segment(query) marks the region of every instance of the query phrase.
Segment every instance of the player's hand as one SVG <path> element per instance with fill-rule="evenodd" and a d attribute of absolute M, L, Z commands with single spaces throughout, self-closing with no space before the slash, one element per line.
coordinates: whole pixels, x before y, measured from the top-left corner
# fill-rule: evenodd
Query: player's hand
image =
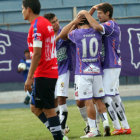
<path fill-rule="evenodd" d="M 32 90 L 33 78 L 27 78 L 27 79 L 24 86 L 24 90 L 27 91 L 31 92 Z"/>
<path fill-rule="evenodd" d="M 97 10 L 99 6 L 100 6 L 104 3 L 100 3 L 100 4 L 95 5 L 91 8 L 93 8 Z"/>
<path fill-rule="evenodd" d="M 25 70 L 21 68 L 18 68 L 18 72 L 21 72 Z"/>

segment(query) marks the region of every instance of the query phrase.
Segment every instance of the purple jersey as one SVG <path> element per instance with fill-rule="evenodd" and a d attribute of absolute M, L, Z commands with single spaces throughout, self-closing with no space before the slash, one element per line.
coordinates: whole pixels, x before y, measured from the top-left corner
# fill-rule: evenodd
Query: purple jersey
<path fill-rule="evenodd" d="M 109 21 L 108 21 L 102 24 L 104 28 L 103 37 L 103 41 L 105 54 L 103 62 L 103 67 L 104 69 L 109 68 L 120 68 L 121 66 L 120 48 L 120 29 L 117 23 L 111 20 Z"/>
<path fill-rule="evenodd" d="M 70 40 L 76 44 L 76 63 L 75 74 L 78 75 L 101 75 L 102 73 L 100 58 L 100 51 L 102 43 L 102 38 L 101 34 L 97 31 L 96 32 L 93 28 L 90 28 L 86 29 L 76 29 L 71 32 L 70 32 L 68 36 Z"/>
<path fill-rule="evenodd" d="M 58 71 L 59 75 L 61 75 L 65 73 L 69 70 L 71 70 L 71 49 L 70 49 L 72 44 L 74 44 L 69 40 L 67 40 L 65 41 L 61 39 L 59 39 L 56 44 L 57 56 L 58 67 Z M 58 35 L 61 31 L 61 28 L 58 33 Z"/>

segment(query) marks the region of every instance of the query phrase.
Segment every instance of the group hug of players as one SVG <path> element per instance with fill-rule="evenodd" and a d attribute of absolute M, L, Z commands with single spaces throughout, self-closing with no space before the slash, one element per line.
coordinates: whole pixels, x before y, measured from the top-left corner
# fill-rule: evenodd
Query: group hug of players
<path fill-rule="evenodd" d="M 67 117 L 68 112 L 66 103 L 66 99 L 68 96 L 68 89 L 70 70 L 71 68 L 69 64 L 74 60 L 71 57 L 70 52 L 73 52 L 72 49 L 75 49 L 76 64 L 75 65 L 75 77 L 74 75 L 75 83 L 75 99 L 81 115 L 86 123 L 85 135 L 80 138 L 88 138 L 97 136 L 101 136 L 99 129 L 100 117 L 103 123 L 104 131 L 104 136 L 116 135 L 125 134 L 131 134 L 131 130 L 127 121 L 124 108 L 120 97 L 118 89 L 119 85 L 119 77 L 121 69 L 120 42 L 120 29 L 118 25 L 112 17 L 113 15 L 113 7 L 108 3 L 102 3 L 94 6 L 89 11 L 83 10 L 79 12 L 76 18 L 63 28 L 59 28 L 59 23 L 57 18 L 53 13 L 46 14 L 46 18 L 51 22 L 55 32 L 56 38 L 56 44 L 58 64 L 59 75 L 56 87 L 56 94 L 58 97 L 58 102 L 60 109 L 60 121 L 65 134 L 65 128 Z M 106 110 L 106 108 L 108 112 L 114 127 L 114 131 L 110 133 L 110 128 Z M 100 24 L 91 16 L 97 9 L 97 16 L 100 22 Z"/>
<path fill-rule="evenodd" d="M 75 99 L 81 115 L 86 123 L 85 135 L 80 138 L 89 138 L 98 136 L 102 136 L 99 129 L 100 117 L 102 121 L 104 129 L 104 136 L 127 134 L 131 134 L 131 130 L 127 121 L 124 108 L 118 91 L 119 83 L 119 77 L 121 69 L 120 42 L 120 29 L 118 25 L 112 17 L 113 15 L 113 7 L 108 3 L 103 3 L 93 6 L 89 11 L 83 10 L 79 12 L 74 20 L 64 27 L 60 29 L 58 18 L 52 13 L 45 14 L 44 17 L 39 16 L 40 10 L 40 5 L 39 0 L 23 0 L 22 11 L 23 17 L 31 23 L 28 36 L 28 45 L 32 59 L 31 64 L 25 85 L 25 90 L 32 90 L 31 87 L 34 78 L 34 86 L 32 94 L 31 109 L 34 114 L 39 118 L 50 131 L 52 133 L 54 140 L 68 139 L 64 137 L 69 130 L 68 126 L 66 124 L 68 115 L 68 111 L 66 103 L 66 100 L 68 96 L 68 92 L 70 72 L 73 68 L 75 71 L 74 77 L 75 81 Z M 113 124 L 114 130 L 115 131 L 111 132 L 106 110 L 107 110 Z M 100 23 L 97 22 L 92 16 L 97 9 L 97 16 Z M 54 97 L 55 99 L 55 106 L 56 110 L 54 110 Z M 56 53 L 55 50 L 55 41 L 56 43 Z M 53 94 L 55 89 L 55 98 Z M 59 114 L 59 118 L 55 113 Z M 57 58 L 55 57 L 57 52 Z M 58 65 L 58 71 L 57 68 L 57 63 Z"/>

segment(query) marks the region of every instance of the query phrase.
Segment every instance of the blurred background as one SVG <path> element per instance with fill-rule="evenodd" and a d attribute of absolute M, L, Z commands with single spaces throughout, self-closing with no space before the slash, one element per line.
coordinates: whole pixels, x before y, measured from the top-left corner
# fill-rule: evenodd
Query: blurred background
<path fill-rule="evenodd" d="M 122 70 L 120 78 L 120 90 L 121 96 L 140 96 L 140 0 L 50 0 L 40 0 L 41 4 L 41 11 L 40 15 L 42 16 L 46 13 L 50 12 L 55 13 L 59 20 L 62 27 L 69 23 L 76 15 L 79 11 L 83 9 L 88 10 L 94 5 L 104 2 L 108 2 L 113 5 L 114 9 L 114 14 L 113 16 L 118 24 L 120 24 L 121 29 L 122 33 L 121 39 L 122 41 L 121 45 L 122 51 Z M 28 30 L 30 26 L 29 22 L 23 20 L 22 11 L 21 4 L 22 6 L 22 0 L 0 0 L 0 104 L 20 102 L 23 102 L 24 98 L 26 95 L 24 92 L 24 83 L 23 76 L 17 72 L 17 67 L 20 61 L 24 56 L 24 51 L 27 47 L 26 41 Z M 70 98 L 73 99 L 73 83 L 71 80 L 70 85 Z M 95 13 L 93 18 L 97 19 L 97 14 Z"/>

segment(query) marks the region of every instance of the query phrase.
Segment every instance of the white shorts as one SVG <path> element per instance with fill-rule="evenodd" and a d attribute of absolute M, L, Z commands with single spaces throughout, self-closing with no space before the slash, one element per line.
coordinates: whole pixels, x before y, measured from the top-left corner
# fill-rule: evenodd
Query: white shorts
<path fill-rule="evenodd" d="M 97 76 L 89 75 L 75 75 L 75 100 L 85 100 L 95 98 L 99 98 L 104 97 L 104 93 L 102 79 L 102 75 L 95 75 Z"/>
<path fill-rule="evenodd" d="M 119 86 L 119 79 L 121 68 L 112 68 L 108 69 L 104 69 L 103 81 L 104 91 L 106 96 L 113 96 L 117 94 L 119 94 L 118 88 Z"/>
<path fill-rule="evenodd" d="M 55 91 L 55 98 L 58 96 L 68 97 L 68 93 L 69 83 L 69 79 L 70 73 L 68 70 L 67 73 L 65 73 L 59 76 L 56 84 Z"/>

